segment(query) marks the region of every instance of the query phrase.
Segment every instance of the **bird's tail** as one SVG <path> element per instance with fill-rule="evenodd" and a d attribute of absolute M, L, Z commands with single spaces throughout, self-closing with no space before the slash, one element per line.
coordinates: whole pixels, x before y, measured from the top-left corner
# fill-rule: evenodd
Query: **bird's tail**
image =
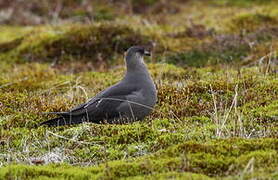
<path fill-rule="evenodd" d="M 69 116 L 67 117 L 60 117 L 52 119 L 49 120 L 41 123 L 40 125 L 54 126 L 58 126 L 69 125 L 82 123 L 86 121 L 86 119 L 82 116 Z"/>

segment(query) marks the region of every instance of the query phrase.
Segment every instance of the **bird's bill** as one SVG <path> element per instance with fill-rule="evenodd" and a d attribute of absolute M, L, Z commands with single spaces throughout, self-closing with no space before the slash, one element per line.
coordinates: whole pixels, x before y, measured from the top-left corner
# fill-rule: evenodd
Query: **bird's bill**
<path fill-rule="evenodd" d="M 144 53 L 144 55 L 149 56 L 151 56 L 151 53 L 150 52 L 145 50 Z"/>

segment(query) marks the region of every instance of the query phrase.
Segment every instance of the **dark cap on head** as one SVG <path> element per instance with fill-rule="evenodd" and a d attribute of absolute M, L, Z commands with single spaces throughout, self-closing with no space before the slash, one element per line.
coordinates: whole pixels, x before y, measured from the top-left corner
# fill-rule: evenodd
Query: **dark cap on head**
<path fill-rule="evenodd" d="M 140 53 L 143 57 L 143 55 L 150 56 L 151 54 L 149 51 L 148 52 L 144 46 L 134 46 L 130 47 L 127 51 L 127 56 L 135 53 Z"/>

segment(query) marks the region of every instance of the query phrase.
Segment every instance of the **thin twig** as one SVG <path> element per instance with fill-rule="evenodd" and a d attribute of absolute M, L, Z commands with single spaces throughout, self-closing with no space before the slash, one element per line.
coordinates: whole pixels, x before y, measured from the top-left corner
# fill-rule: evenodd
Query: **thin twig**
<path fill-rule="evenodd" d="M 237 93 L 238 85 L 236 85 L 235 90 L 235 95 L 232 103 L 227 113 L 226 114 L 226 115 L 223 122 L 222 121 L 221 130 L 223 128 L 229 116 L 232 109 L 235 105 L 237 100 L 238 92 Z"/>
<path fill-rule="evenodd" d="M 27 77 L 25 77 L 15 82 L 11 82 L 4 84 L 0 86 L 0 89 L 11 85 L 14 84 L 24 81 L 30 79 Z"/>
<path fill-rule="evenodd" d="M 151 107 L 143 104 L 132 101 L 126 100 L 115 98 L 100 98 L 98 99 L 110 100 L 114 100 L 124 102 L 126 102 L 137 105 L 144 107 L 148 109 L 154 110 L 155 109 Z"/>
<path fill-rule="evenodd" d="M 93 145 L 97 145 L 97 143 L 88 142 L 84 141 L 79 141 L 65 137 L 54 133 L 50 131 L 47 131 L 47 133 L 48 133 L 59 138 L 66 140 L 72 141 L 80 144 Z"/>
<path fill-rule="evenodd" d="M 219 133 L 219 126 L 218 128 L 219 124 L 219 120 L 218 115 L 217 104 L 215 96 L 213 92 L 212 86 L 210 83 L 210 88 L 213 100 L 214 108 L 214 112 L 215 116 L 214 114 L 215 122 L 217 125 L 216 134 L 218 137 Z"/>

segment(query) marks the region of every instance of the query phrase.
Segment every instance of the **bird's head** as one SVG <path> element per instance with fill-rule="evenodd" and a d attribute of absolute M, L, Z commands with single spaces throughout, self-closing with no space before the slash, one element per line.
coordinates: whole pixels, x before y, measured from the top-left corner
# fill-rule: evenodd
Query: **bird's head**
<path fill-rule="evenodd" d="M 148 50 L 147 51 L 145 47 L 141 46 L 133 46 L 131 47 L 126 51 L 125 56 L 126 64 L 129 66 L 134 67 L 140 64 L 144 64 L 143 57 L 146 56 L 151 56 L 151 54 Z"/>
<path fill-rule="evenodd" d="M 148 51 L 147 51 L 145 47 L 141 46 L 133 46 L 129 48 L 126 53 L 126 57 L 131 56 L 139 56 L 137 57 L 141 56 L 141 57 L 145 56 L 149 56 L 152 54 Z"/>

